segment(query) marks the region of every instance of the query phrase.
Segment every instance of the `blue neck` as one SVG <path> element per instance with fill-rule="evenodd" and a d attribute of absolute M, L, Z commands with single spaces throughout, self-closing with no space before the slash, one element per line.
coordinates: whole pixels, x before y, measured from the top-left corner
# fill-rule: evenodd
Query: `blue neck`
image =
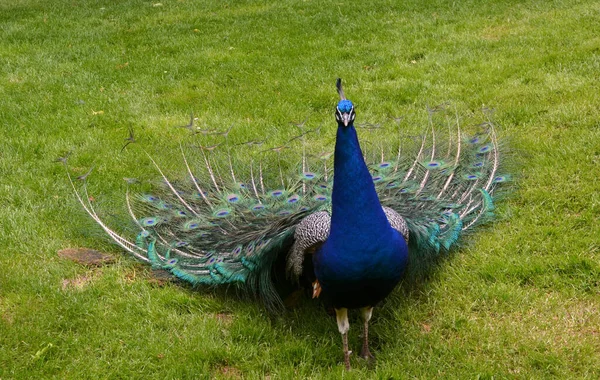
<path fill-rule="evenodd" d="M 325 294 L 331 301 L 334 307 L 357 308 L 374 305 L 389 294 L 401 278 L 407 265 L 408 253 L 406 243 L 399 233 L 392 229 L 380 204 L 371 175 L 364 161 L 354 126 L 338 125 L 334 162 L 334 176 L 332 198 L 332 211 L 330 235 L 321 247 L 313 256 L 315 274 Z"/>
<path fill-rule="evenodd" d="M 346 127 L 339 123 L 337 133 L 334 160 L 334 176 L 332 196 L 332 211 L 330 239 L 339 243 L 343 242 L 353 251 L 372 244 L 387 231 L 391 231 L 391 227 L 381 207 L 371 175 L 364 161 L 358 140 L 355 128 L 352 124 Z"/>

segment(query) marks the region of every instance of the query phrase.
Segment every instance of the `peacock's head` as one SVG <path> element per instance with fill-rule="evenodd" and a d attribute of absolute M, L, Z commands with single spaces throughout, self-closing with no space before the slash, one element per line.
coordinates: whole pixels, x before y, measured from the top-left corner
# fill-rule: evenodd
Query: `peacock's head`
<path fill-rule="evenodd" d="M 339 102 L 336 108 L 336 119 L 338 123 L 347 126 L 353 121 L 355 117 L 355 113 L 353 104 L 350 100 L 344 99 Z"/>
<path fill-rule="evenodd" d="M 354 107 L 353 103 L 345 97 L 342 87 L 341 79 L 339 77 L 337 80 L 336 86 L 341 99 L 338 104 L 336 108 L 336 112 L 335 114 L 336 120 L 341 126 L 342 124 L 346 127 L 353 122 L 355 118 L 355 114 Z"/>

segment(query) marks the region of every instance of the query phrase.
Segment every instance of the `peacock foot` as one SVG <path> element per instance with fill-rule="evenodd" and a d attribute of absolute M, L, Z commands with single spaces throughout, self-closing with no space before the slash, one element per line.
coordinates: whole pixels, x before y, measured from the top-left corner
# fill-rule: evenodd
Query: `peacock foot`
<path fill-rule="evenodd" d="M 312 284 L 313 290 L 312 299 L 317 298 L 320 296 L 322 289 L 318 280 L 315 280 Z"/>
<path fill-rule="evenodd" d="M 376 359 L 370 351 L 368 347 L 363 345 L 359 356 L 364 359 L 366 360 L 373 361 Z"/>

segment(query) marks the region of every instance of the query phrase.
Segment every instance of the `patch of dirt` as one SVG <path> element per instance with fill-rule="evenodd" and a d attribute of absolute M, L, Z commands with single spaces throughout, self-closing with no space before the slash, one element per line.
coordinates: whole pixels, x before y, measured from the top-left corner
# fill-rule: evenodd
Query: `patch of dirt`
<path fill-rule="evenodd" d="M 495 26 L 489 26 L 484 29 L 481 37 L 486 40 L 491 41 L 498 41 L 504 38 L 512 32 L 506 25 L 497 25 Z"/>
<path fill-rule="evenodd" d="M 104 265 L 109 264 L 115 262 L 115 258 L 112 256 L 101 252 L 96 250 L 85 248 L 67 248 L 58 251 L 59 257 L 70 260 L 82 265 L 90 267 L 95 267 Z"/>
<path fill-rule="evenodd" d="M 218 313 L 214 315 L 216 320 L 226 325 L 230 325 L 233 321 L 233 315 L 228 313 Z"/>
<path fill-rule="evenodd" d="M 222 374 L 225 378 L 232 379 L 241 379 L 242 377 L 242 372 L 238 369 L 234 367 L 230 366 L 224 366 L 220 368 L 221 375 Z"/>
<path fill-rule="evenodd" d="M 148 280 L 148 282 L 154 284 L 158 286 L 163 286 L 170 282 L 172 282 L 176 280 L 176 278 L 169 272 L 165 270 L 159 270 L 152 270 L 151 275 L 151 276 Z"/>
<path fill-rule="evenodd" d="M 83 289 L 91 282 L 92 278 L 91 276 L 82 275 L 77 277 L 73 279 L 64 279 L 62 282 L 62 290 L 64 291 L 70 289 L 81 290 Z"/>
<path fill-rule="evenodd" d="M 7 312 L 3 312 L 1 315 L 1 319 L 6 323 L 9 325 L 12 325 L 14 321 L 14 317 L 10 314 Z"/>
<path fill-rule="evenodd" d="M 14 317 L 8 305 L 7 306 L 1 297 L 0 300 L 0 319 L 10 325 L 12 325 L 14 321 Z"/>

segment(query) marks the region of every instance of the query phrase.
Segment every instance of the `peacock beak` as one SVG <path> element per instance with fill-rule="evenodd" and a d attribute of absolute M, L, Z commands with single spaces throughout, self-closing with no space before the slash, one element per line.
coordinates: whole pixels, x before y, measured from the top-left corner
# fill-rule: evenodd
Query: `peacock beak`
<path fill-rule="evenodd" d="M 344 126 L 346 126 L 347 127 L 351 120 L 351 114 L 349 113 L 342 113 L 342 119 Z"/>

